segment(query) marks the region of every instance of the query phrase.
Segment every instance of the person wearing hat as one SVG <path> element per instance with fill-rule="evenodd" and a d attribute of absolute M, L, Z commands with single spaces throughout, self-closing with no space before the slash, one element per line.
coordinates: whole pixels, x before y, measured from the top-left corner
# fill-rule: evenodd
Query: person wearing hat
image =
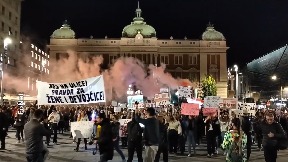
<path fill-rule="evenodd" d="M 106 162 L 113 159 L 113 154 L 114 150 L 113 143 L 113 134 L 111 126 L 110 121 L 106 116 L 104 112 L 102 110 L 102 113 L 101 111 L 96 119 L 96 123 L 101 125 L 101 130 L 97 143 L 99 147 L 100 157 L 100 161 L 98 162 Z"/>

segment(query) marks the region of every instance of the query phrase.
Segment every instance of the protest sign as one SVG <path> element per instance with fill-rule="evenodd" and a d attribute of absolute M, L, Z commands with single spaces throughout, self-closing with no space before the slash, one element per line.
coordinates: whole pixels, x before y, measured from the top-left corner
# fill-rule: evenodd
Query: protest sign
<path fill-rule="evenodd" d="M 114 107 L 114 112 L 121 112 L 121 107 Z"/>
<path fill-rule="evenodd" d="M 71 132 L 73 137 L 78 138 L 90 138 L 93 132 L 93 130 L 94 122 L 88 121 L 80 121 L 76 122 L 71 122 Z"/>
<path fill-rule="evenodd" d="M 113 106 L 117 106 L 118 105 L 117 101 L 112 101 L 111 105 Z"/>
<path fill-rule="evenodd" d="M 127 99 L 127 107 L 130 109 L 135 109 L 136 107 L 135 102 L 138 102 L 138 108 L 144 108 L 144 100 L 143 95 L 134 95 L 132 96 L 128 96 Z"/>
<path fill-rule="evenodd" d="M 223 98 L 219 100 L 219 108 L 224 109 L 235 109 L 237 108 L 237 104 L 238 100 L 234 98 Z"/>
<path fill-rule="evenodd" d="M 24 95 L 25 94 L 21 93 L 17 96 L 19 96 L 18 105 L 17 103 L 18 107 L 18 114 L 23 114 L 24 112 L 24 108 L 25 104 L 24 99 Z"/>
<path fill-rule="evenodd" d="M 119 119 L 120 126 L 119 133 L 119 137 L 127 137 L 128 132 L 127 131 L 127 123 L 131 121 L 131 119 Z"/>
<path fill-rule="evenodd" d="M 218 108 L 219 106 L 220 97 L 218 96 L 208 96 L 204 98 L 204 108 Z"/>
<path fill-rule="evenodd" d="M 178 89 L 178 95 L 179 97 L 192 98 L 192 91 L 191 87 L 187 87 L 179 86 Z"/>
<path fill-rule="evenodd" d="M 199 106 L 198 104 L 188 103 L 182 103 L 181 106 L 181 114 L 184 115 L 199 115 Z"/>
<path fill-rule="evenodd" d="M 49 83 L 37 81 L 38 95 L 37 94 L 38 105 L 61 105 L 78 104 L 82 104 L 97 103 L 106 102 L 105 90 L 103 77 L 101 74 L 100 76 L 86 79 L 84 80 L 74 82 L 66 83 Z"/>
<path fill-rule="evenodd" d="M 204 108 L 202 109 L 203 113 L 204 116 L 208 116 L 213 115 L 217 113 L 218 108 Z"/>

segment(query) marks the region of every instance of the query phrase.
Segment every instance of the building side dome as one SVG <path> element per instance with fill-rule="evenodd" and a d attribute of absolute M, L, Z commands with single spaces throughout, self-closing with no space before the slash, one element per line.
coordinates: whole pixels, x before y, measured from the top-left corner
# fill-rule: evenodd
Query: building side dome
<path fill-rule="evenodd" d="M 52 39 L 74 39 L 75 37 L 75 32 L 71 29 L 69 23 L 68 25 L 67 21 L 65 21 L 60 29 L 55 30 L 51 36 Z"/>
<path fill-rule="evenodd" d="M 153 27 L 145 23 L 144 20 L 141 16 L 142 11 L 139 7 L 139 2 L 138 4 L 138 8 L 136 10 L 136 16 L 130 24 L 124 27 L 122 33 L 122 37 L 135 38 L 136 35 L 140 32 L 141 35 L 145 38 L 157 37 L 156 36 L 156 31 Z"/>
<path fill-rule="evenodd" d="M 215 28 L 211 25 L 209 25 L 206 29 L 206 30 L 202 35 L 202 40 L 209 41 L 225 41 L 225 38 L 222 33 L 214 29 Z"/>

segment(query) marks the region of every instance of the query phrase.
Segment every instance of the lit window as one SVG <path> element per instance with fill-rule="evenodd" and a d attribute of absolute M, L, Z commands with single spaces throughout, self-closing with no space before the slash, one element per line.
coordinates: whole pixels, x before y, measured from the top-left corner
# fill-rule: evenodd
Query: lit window
<path fill-rule="evenodd" d="M 49 69 L 47 69 L 47 74 L 49 74 Z"/>
<path fill-rule="evenodd" d="M 41 70 L 40 67 L 40 65 L 38 65 L 38 69 Z"/>
<path fill-rule="evenodd" d="M 47 64 L 49 67 L 49 61 L 47 59 Z"/>
<path fill-rule="evenodd" d="M 34 46 L 35 45 L 31 44 L 31 48 L 34 48 Z"/>
<path fill-rule="evenodd" d="M 34 66 L 37 70 L 37 65 L 38 64 L 34 63 Z"/>
<path fill-rule="evenodd" d="M 41 58 L 39 54 L 39 61 L 41 61 Z"/>
<path fill-rule="evenodd" d="M 46 74 L 47 69 L 45 67 L 44 70 Z"/>
<path fill-rule="evenodd" d="M 38 51 L 41 55 L 42 52 L 40 48 Z"/>
<path fill-rule="evenodd" d="M 31 60 L 31 66 L 32 68 L 34 64 Z"/>
<path fill-rule="evenodd" d="M 49 54 L 47 57 L 49 58 Z"/>
<path fill-rule="evenodd" d="M 35 49 L 37 52 L 38 49 L 35 45 Z"/>
<path fill-rule="evenodd" d="M 33 58 L 34 57 L 34 53 L 35 52 L 31 51 L 31 55 L 32 53 L 31 57 Z"/>
<path fill-rule="evenodd" d="M 35 52 L 35 58 L 37 61 L 37 54 Z"/>
<path fill-rule="evenodd" d="M 44 51 L 42 51 L 42 55 L 44 55 Z"/>

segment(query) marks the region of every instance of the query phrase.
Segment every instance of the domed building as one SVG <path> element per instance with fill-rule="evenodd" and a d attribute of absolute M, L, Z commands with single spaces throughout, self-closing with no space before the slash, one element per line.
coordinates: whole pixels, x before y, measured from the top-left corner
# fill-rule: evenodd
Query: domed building
<path fill-rule="evenodd" d="M 58 29 L 54 31 L 52 35 L 51 34 L 51 39 L 74 39 L 75 37 L 75 32 L 70 28 L 70 24 L 69 26 L 67 20 L 65 20 L 61 28 Z"/>
<path fill-rule="evenodd" d="M 49 48 L 50 50 L 50 58 L 51 62 L 67 57 L 67 50 L 72 49 L 79 53 L 84 52 L 93 55 L 102 55 L 104 59 L 104 64 L 110 65 L 113 64 L 116 59 L 122 57 L 133 57 L 138 59 L 147 64 L 159 65 L 162 63 L 166 64 L 167 71 L 177 78 L 188 79 L 193 82 L 198 82 L 208 74 L 212 75 L 215 79 L 217 83 L 217 94 L 223 98 L 227 98 L 227 68 L 226 53 L 227 49 L 225 37 L 210 24 L 202 34 L 202 39 L 188 39 L 186 36 L 181 39 L 174 39 L 172 35 L 169 39 L 161 39 L 157 38 L 156 31 L 152 26 L 147 24 L 142 16 L 142 12 L 138 2 L 138 6 L 136 10 L 136 15 L 131 23 L 123 28 L 122 33 L 122 37 L 118 39 L 111 39 L 106 36 L 103 38 L 93 38 L 92 36 L 89 38 L 75 38 L 75 33 L 67 23 L 64 23 L 60 29 L 55 30 L 51 36 Z"/>

